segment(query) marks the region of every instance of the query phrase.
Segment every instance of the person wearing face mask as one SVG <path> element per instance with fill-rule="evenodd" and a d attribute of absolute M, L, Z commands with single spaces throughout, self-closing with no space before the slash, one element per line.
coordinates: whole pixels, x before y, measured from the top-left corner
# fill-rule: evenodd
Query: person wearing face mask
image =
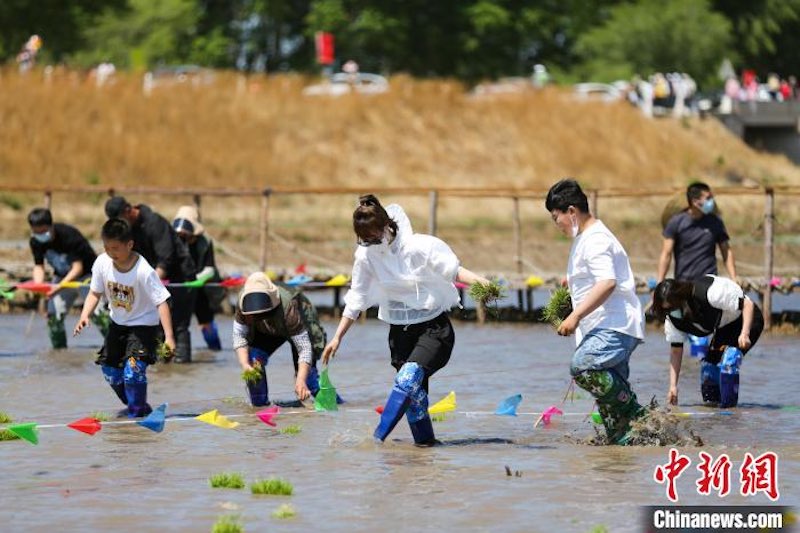
<path fill-rule="evenodd" d="M 704 401 L 716 403 L 722 408 L 737 407 L 739 391 L 739 370 L 743 357 L 757 341 L 763 330 L 764 324 L 762 311 L 744 293 L 741 287 L 731 280 L 711 275 L 706 275 L 692 282 L 666 279 L 657 286 L 654 293 L 653 310 L 657 317 L 665 321 L 665 331 L 668 342 L 680 342 L 685 334 L 693 334 L 701 337 L 712 336 L 707 353 L 702 360 L 701 393 Z M 677 367 L 673 366 L 670 373 L 670 388 L 677 391 L 680 368 L 679 361 Z"/>
<path fill-rule="evenodd" d="M 729 236 L 722 220 L 717 216 L 715 201 L 710 187 L 704 183 L 697 182 L 689 185 L 686 191 L 687 208 L 671 217 L 663 230 L 663 245 L 659 260 L 657 274 L 657 282 L 663 281 L 667 276 L 673 255 L 675 259 L 674 279 L 681 281 L 693 281 L 707 275 L 714 275 L 718 274 L 716 251 L 718 247 L 729 277 L 736 281 L 736 270 L 733 252 L 729 243 Z M 708 349 L 708 339 L 699 338 L 693 335 L 685 335 L 679 339 L 677 335 L 672 335 L 675 340 L 671 342 L 670 359 L 672 369 L 680 369 L 683 356 L 683 345 L 687 339 L 692 343 L 692 352 L 702 358 Z M 678 405 L 678 389 L 670 387 L 667 396 L 667 404 Z M 672 375 L 671 382 L 677 383 L 677 376 Z"/>
<path fill-rule="evenodd" d="M 240 294 L 233 324 L 233 346 L 243 371 L 258 369 L 261 377 L 253 382 L 246 382 L 252 406 L 264 406 L 270 403 L 266 368 L 272 354 L 288 340 L 291 347 L 296 376 L 294 389 L 299 401 L 315 396 L 319 390 L 319 381 L 316 364 L 324 348 L 327 339 L 326 334 L 320 323 L 315 306 L 302 294 L 274 284 L 262 271 L 249 275 Z M 296 402 L 278 402 L 284 405 L 297 406 Z M 342 399 L 337 396 L 337 402 L 342 403 Z"/>
<path fill-rule="evenodd" d="M 196 277 L 213 283 L 221 280 L 215 261 L 213 241 L 205 233 L 204 227 L 199 220 L 199 214 L 195 206 L 186 205 L 179 208 L 173 220 L 173 228 L 188 248 L 196 269 Z M 221 302 L 225 293 L 222 287 L 205 285 L 197 291 L 194 306 L 194 313 L 200 326 L 203 337 L 209 349 L 215 351 L 222 350 L 217 326 L 214 320 L 215 313 L 219 311 Z"/>
<path fill-rule="evenodd" d="M 403 416 L 407 417 L 415 445 L 428 446 L 437 444 L 428 410 L 429 378 L 448 363 L 454 346 L 455 336 L 447 312 L 461 302 L 454 281 L 470 284 L 477 282 L 488 283 L 486 279 L 460 266 L 458 258 L 446 243 L 436 237 L 414 233 L 409 220 L 402 208 L 395 204 L 383 207 L 373 194 L 359 197 L 359 204 L 353 214 L 353 226 L 357 241 L 350 289 L 344 298 L 345 307 L 335 335 L 323 352 L 322 360 L 325 365 L 334 357 L 344 336 L 361 313 L 374 306 L 379 306 L 378 318 L 390 324 L 389 345 L 392 366 L 398 371 L 374 434 L 375 440 L 384 441 Z"/>
<path fill-rule="evenodd" d="M 557 330 L 559 335 L 568 336 L 575 334 L 577 347 L 572 358 L 570 371 L 576 383 L 595 397 L 610 444 L 627 444 L 631 421 L 643 415 L 645 410 L 638 402 L 629 382 L 629 360 L 634 349 L 643 341 L 644 335 L 642 306 L 635 291 L 635 281 L 626 251 L 610 230 L 589 211 L 587 197 L 575 179 L 564 179 L 552 186 L 546 197 L 545 206 L 559 230 L 573 239 L 567 270 L 567 278 L 573 309 Z"/>
<path fill-rule="evenodd" d="M 64 321 L 66 315 L 81 292 L 79 289 L 61 287 L 56 283 L 77 282 L 87 281 L 91 275 L 91 268 L 97 256 L 88 241 L 76 227 L 61 223 L 53 223 L 51 211 L 44 208 L 35 208 L 28 214 L 28 222 L 31 230 L 30 247 L 34 261 L 32 276 L 34 282 L 42 284 L 45 280 L 45 260 L 54 271 L 53 286 L 47 294 L 47 315 L 49 335 L 53 349 L 62 349 L 67 347 L 67 341 Z M 92 322 L 100 329 L 102 334 L 106 334 L 110 319 L 105 306 L 98 306 L 96 312 L 91 315 Z M 84 296 L 88 291 L 88 284 L 83 291 Z"/>

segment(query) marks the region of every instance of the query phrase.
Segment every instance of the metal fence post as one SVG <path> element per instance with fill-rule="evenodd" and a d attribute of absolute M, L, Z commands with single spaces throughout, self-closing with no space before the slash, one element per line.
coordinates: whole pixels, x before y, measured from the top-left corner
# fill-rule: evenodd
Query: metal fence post
<path fill-rule="evenodd" d="M 429 234 L 435 236 L 437 231 L 437 220 L 438 198 L 438 191 L 433 190 L 429 192 Z"/>
<path fill-rule="evenodd" d="M 271 188 L 265 188 L 261 194 L 260 232 L 260 269 L 266 272 L 267 262 L 268 233 L 269 227 L 269 202 L 272 191 Z"/>
<path fill-rule="evenodd" d="M 772 289 L 771 282 L 773 277 L 774 255 L 774 236 L 773 232 L 774 214 L 774 189 L 769 187 L 765 189 L 765 212 L 764 235 L 764 267 L 765 285 L 763 289 L 763 302 L 764 324 L 765 330 L 771 329 L 772 311 Z"/>

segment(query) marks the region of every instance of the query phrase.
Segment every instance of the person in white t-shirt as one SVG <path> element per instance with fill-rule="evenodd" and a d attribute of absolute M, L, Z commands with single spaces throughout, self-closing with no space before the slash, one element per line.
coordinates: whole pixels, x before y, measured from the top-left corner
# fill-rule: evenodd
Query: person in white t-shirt
<path fill-rule="evenodd" d="M 359 205 L 353 213 L 353 226 L 359 245 L 356 250 L 350 291 L 345 295 L 345 308 L 335 335 L 323 350 L 322 360 L 325 365 L 334 356 L 343 337 L 361 313 L 374 306 L 379 306 L 378 318 L 390 324 L 389 343 L 392 365 L 397 371 L 393 388 L 387 400 L 373 437 L 383 442 L 405 413 L 416 445 L 425 446 L 436 444 L 431 420 L 428 414 L 428 382 L 430 377 L 448 363 L 454 346 L 455 336 L 447 312 L 461 302 L 454 281 L 470 284 L 475 282 L 488 283 L 486 279 L 460 266 L 458 258 L 446 243 L 433 236 L 414 233 L 408 218 L 400 205 L 393 204 L 384 209 L 375 196 L 366 195 L 359 198 Z"/>
<path fill-rule="evenodd" d="M 145 259 L 133 250 L 134 244 L 130 225 L 122 219 L 110 219 L 103 225 L 101 233 L 105 251 L 96 260 L 93 266 L 89 293 L 86 298 L 80 319 L 75 328 L 74 335 L 78 335 L 89 323 L 91 315 L 104 293 L 109 304 L 111 323 L 96 364 L 100 365 L 105 378 L 123 404 L 127 405 L 127 415 L 132 418 L 147 416 L 152 410 L 147 401 L 147 366 L 157 361 L 157 350 L 163 331 L 165 343 L 171 352 L 175 350 L 175 342 L 170 311 L 167 301 L 170 295 L 154 270 Z"/>
<path fill-rule="evenodd" d="M 559 335 L 569 336 L 575 333 L 577 348 L 574 353 L 570 371 L 578 385 L 592 394 L 596 399 L 609 441 L 616 444 L 626 444 L 631 421 L 644 413 L 644 408 L 638 403 L 629 383 L 629 360 L 632 353 L 644 338 L 642 306 L 636 294 L 634 278 L 626 252 L 611 231 L 589 211 L 587 197 L 574 179 L 564 179 L 552 186 L 544 203 L 554 222 L 564 234 L 574 239 L 568 263 L 567 277 L 573 309 L 557 330 Z"/>

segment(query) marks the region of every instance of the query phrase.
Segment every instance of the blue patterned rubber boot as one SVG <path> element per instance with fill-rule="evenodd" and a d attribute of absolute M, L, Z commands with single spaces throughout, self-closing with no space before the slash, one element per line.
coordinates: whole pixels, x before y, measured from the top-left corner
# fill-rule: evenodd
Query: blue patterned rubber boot
<path fill-rule="evenodd" d="M 719 403 L 721 399 L 720 382 L 720 368 L 715 364 L 711 363 L 704 359 L 701 363 L 700 377 L 702 398 L 704 402 Z"/>
<path fill-rule="evenodd" d="M 129 418 L 137 418 L 146 416 L 152 412 L 151 406 L 147 403 L 147 390 L 146 363 L 134 357 L 129 357 L 123 370 L 123 374 L 125 393 L 127 398 L 128 414 Z"/>
<path fill-rule="evenodd" d="M 719 408 L 726 408 L 736 407 L 738 403 L 739 387 L 739 373 L 743 355 L 741 351 L 736 347 L 729 346 L 725 350 L 719 365 L 720 389 L 720 397 Z"/>
<path fill-rule="evenodd" d="M 204 325 L 201 329 L 202 334 L 208 348 L 213 351 L 219 351 L 222 349 L 217 326 L 215 322 L 213 321 L 208 324 Z"/>
<path fill-rule="evenodd" d="M 407 410 L 410 401 L 406 393 L 394 387 L 386 401 L 379 423 L 374 433 L 374 438 L 382 442 L 390 434 Z"/>
<path fill-rule="evenodd" d="M 409 422 L 410 429 L 415 442 L 415 445 L 421 447 L 427 447 L 435 445 L 439 443 L 435 437 L 431 419 L 429 415 L 426 414 L 426 416 L 415 422 Z"/>
<path fill-rule="evenodd" d="M 123 375 L 123 369 L 104 365 L 102 365 L 101 369 L 104 377 L 107 382 L 123 404 L 127 406 L 128 402 L 127 396 L 125 390 Z"/>
<path fill-rule="evenodd" d="M 422 386 L 425 374 L 421 366 L 413 362 L 404 364 L 396 374 L 395 383 L 384 407 L 380 422 L 374 433 L 376 439 L 382 441 L 389 435 L 404 414 L 408 414 L 408 420 L 410 424 L 422 421 L 427 416 L 427 394 Z"/>
<path fill-rule="evenodd" d="M 689 335 L 690 353 L 691 357 L 703 359 L 707 356 L 710 344 L 711 336 L 704 337 L 700 337 L 693 335 Z"/>

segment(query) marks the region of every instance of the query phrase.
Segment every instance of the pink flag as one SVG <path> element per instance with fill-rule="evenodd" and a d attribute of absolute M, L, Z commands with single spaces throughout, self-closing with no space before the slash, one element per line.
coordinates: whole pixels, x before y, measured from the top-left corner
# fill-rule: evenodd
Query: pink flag
<path fill-rule="evenodd" d="M 271 406 L 257 413 L 256 414 L 258 418 L 266 424 L 275 427 L 276 423 L 271 420 L 280 412 L 280 408 L 277 406 Z"/>
<path fill-rule="evenodd" d="M 551 417 L 555 415 L 563 415 L 563 411 L 561 411 L 558 407 L 554 406 L 550 406 L 541 414 L 539 418 L 534 425 L 534 428 L 538 426 L 539 422 L 543 422 L 545 426 L 549 425 L 551 421 Z"/>

